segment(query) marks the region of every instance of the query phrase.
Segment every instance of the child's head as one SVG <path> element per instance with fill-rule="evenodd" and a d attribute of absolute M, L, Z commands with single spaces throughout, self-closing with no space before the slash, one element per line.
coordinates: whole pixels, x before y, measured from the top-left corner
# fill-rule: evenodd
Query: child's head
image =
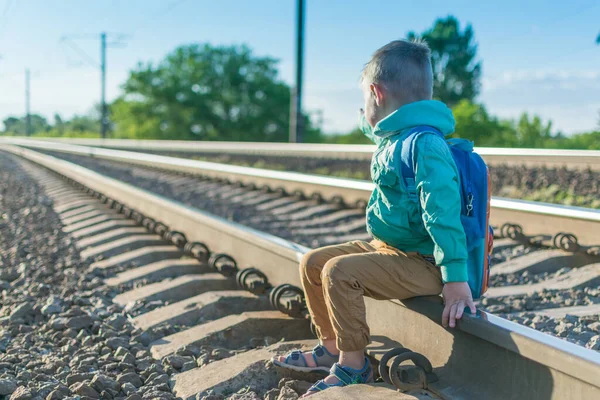
<path fill-rule="evenodd" d="M 364 113 L 368 123 L 372 126 L 403 105 L 413 102 L 432 99 L 433 77 L 430 56 L 430 49 L 424 41 L 418 40 L 413 41 L 401 40 L 396 40 L 378 49 L 363 69 L 360 82 L 364 97 L 365 103 Z"/>

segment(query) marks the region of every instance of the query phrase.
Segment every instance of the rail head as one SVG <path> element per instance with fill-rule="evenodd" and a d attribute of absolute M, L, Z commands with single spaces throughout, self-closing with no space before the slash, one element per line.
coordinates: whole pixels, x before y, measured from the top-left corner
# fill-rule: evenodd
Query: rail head
<path fill-rule="evenodd" d="M 441 327 L 441 303 L 439 297 L 425 297 L 404 301 L 369 301 L 367 311 L 373 334 L 386 334 L 396 342 L 426 355 L 433 363 L 443 383 L 439 387 L 442 392 L 451 386 L 460 387 L 476 386 L 478 376 L 496 387 L 482 390 L 476 388 L 469 394 L 494 393 L 495 389 L 499 395 L 488 395 L 490 399 L 502 398 L 508 389 L 527 396 L 533 396 L 540 387 L 551 391 L 553 398 L 586 398 L 600 394 L 600 353 L 573 344 L 489 314 L 479 312 L 476 316 L 466 315 L 455 330 L 446 330 Z M 20 156 L 118 201 L 155 220 L 168 222 L 170 228 L 184 233 L 189 241 L 205 242 L 212 251 L 228 253 L 235 256 L 240 268 L 253 266 L 262 270 L 273 284 L 288 283 L 299 285 L 297 266 L 299 258 L 309 249 L 294 243 L 233 223 L 108 177 L 63 160 L 21 147 L 7 146 L 5 150 Z M 448 398 L 469 398 L 453 392 Z M 469 351 L 477 351 L 475 359 Z"/>

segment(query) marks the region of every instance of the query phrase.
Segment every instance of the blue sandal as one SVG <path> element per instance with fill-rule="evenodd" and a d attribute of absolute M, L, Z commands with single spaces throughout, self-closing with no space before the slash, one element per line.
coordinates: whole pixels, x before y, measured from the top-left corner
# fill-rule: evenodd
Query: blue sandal
<path fill-rule="evenodd" d="M 299 350 L 294 350 L 287 355 L 284 362 L 279 361 L 277 357 L 272 358 L 270 362 L 279 367 L 301 372 L 313 373 L 316 372 L 328 373 L 332 367 L 339 359 L 339 355 L 332 355 L 325 347 L 319 344 L 312 349 L 312 357 L 317 367 L 309 367 L 303 354 L 303 351 Z"/>
<path fill-rule="evenodd" d="M 310 387 L 307 392 L 319 392 L 332 387 L 342 387 L 357 384 L 373 383 L 373 372 L 369 361 L 365 356 L 365 366 L 360 370 L 353 369 L 345 366 L 341 366 L 339 363 L 335 363 L 331 368 L 330 375 L 333 375 L 340 381 L 335 384 L 327 384 L 324 380 L 320 380 Z"/>

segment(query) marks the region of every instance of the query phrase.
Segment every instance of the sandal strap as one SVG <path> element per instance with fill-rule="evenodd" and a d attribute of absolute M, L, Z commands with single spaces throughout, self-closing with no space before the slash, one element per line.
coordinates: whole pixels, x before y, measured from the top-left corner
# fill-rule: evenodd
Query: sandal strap
<path fill-rule="evenodd" d="M 339 355 L 334 355 L 327 350 L 323 345 L 319 344 L 312 349 L 312 356 L 316 366 L 320 366 L 329 367 L 339 360 Z"/>
<path fill-rule="evenodd" d="M 290 365 L 303 367 L 307 367 L 307 363 L 305 359 L 301 350 L 296 350 L 292 351 L 286 356 L 285 363 Z"/>
<path fill-rule="evenodd" d="M 325 382 L 323 381 L 325 380 L 319 380 L 312 386 L 307 390 L 317 392 L 325 390 L 332 387 L 340 387 L 345 386 L 341 381 L 335 384 L 329 384 Z"/>
<path fill-rule="evenodd" d="M 355 377 L 347 373 L 339 363 L 335 363 L 337 364 L 334 364 L 330 371 L 332 375 L 336 376 L 340 381 L 342 383 L 345 385 L 350 385 L 354 383 Z"/>
<path fill-rule="evenodd" d="M 339 363 L 335 363 L 332 367 L 330 372 L 338 378 L 342 382 L 346 385 L 358 384 L 362 383 L 366 383 L 369 378 L 372 374 L 371 367 L 369 360 L 365 357 L 365 366 L 360 370 L 353 369 L 348 367 L 341 366 Z"/>

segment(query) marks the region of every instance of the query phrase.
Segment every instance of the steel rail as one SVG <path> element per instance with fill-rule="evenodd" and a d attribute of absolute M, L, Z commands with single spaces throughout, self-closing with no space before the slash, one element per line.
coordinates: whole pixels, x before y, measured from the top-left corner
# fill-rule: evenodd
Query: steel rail
<path fill-rule="evenodd" d="M 403 302 L 367 300 L 367 318 L 371 327 L 373 343 L 368 350 L 374 356 L 380 356 L 392 346 L 400 345 L 423 354 L 430 360 L 439 379 L 428 388 L 446 399 L 585 399 L 600 398 L 600 353 L 573 344 L 483 312 L 478 312 L 477 316 L 466 315 L 456 329 L 449 330 L 442 328 L 440 323 L 442 307 L 440 298 L 434 296 L 418 298 Z M 266 274 L 272 284 L 288 283 L 299 285 L 297 267 L 299 258 L 309 249 L 291 242 L 228 221 L 94 172 L 78 165 L 22 147 L 4 145 L 4 150 L 22 157 L 115 200 L 148 217 L 168 224 L 170 229 L 184 233 L 189 241 L 204 242 L 212 252 L 231 254 L 235 259 L 239 267 L 256 267 Z"/>
<path fill-rule="evenodd" d="M 156 152 L 215 154 L 224 154 L 297 157 L 339 159 L 370 161 L 375 145 L 302 144 L 279 143 L 241 142 L 216 142 L 165 140 L 98 139 L 53 138 L 39 138 L 39 140 L 70 144 L 128 150 Z M 594 150 L 527 149 L 479 147 L 475 149 L 485 160 L 489 165 L 512 164 L 516 163 L 530 167 L 566 167 L 576 169 L 590 169 L 600 171 L 600 151 Z"/>
<path fill-rule="evenodd" d="M 317 193 L 327 200 L 341 198 L 348 204 L 359 203 L 366 204 L 374 187 L 372 182 L 289 172 L 252 168 L 135 152 L 23 139 L 13 139 L 11 143 L 36 148 L 129 163 L 168 170 L 189 173 L 251 185 L 282 189 L 289 193 L 299 192 L 308 198 Z M 554 236 L 562 232 L 576 234 L 580 246 L 600 246 L 600 210 L 494 197 L 491 202 L 492 210 L 490 223 L 499 227 L 506 223 L 522 225 L 523 233 L 530 237 L 538 237 L 545 243 L 551 243 Z"/>

